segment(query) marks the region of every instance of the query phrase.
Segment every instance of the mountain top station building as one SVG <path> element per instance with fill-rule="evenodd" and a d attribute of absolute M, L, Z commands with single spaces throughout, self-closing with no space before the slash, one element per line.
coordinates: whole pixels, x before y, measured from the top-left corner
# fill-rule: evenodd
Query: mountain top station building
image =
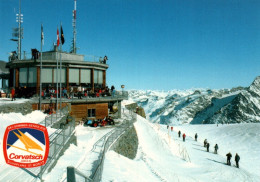
<path fill-rule="evenodd" d="M 117 111 L 117 116 L 121 118 L 121 101 L 128 96 L 126 92 L 115 92 L 114 87 L 111 87 L 112 93 L 110 92 L 106 83 L 106 72 L 109 67 L 106 63 L 107 55 L 103 58 L 101 57 L 89 56 L 86 61 L 83 55 L 76 54 L 77 50 L 76 43 L 76 1 L 74 1 L 73 19 L 72 23 L 73 29 L 73 36 L 72 49 L 70 53 L 64 52 L 58 50 L 59 44 L 59 34 L 57 29 L 57 42 L 52 51 L 44 52 L 40 52 L 35 49 L 31 49 L 31 54 L 29 57 L 25 52 L 22 59 L 22 48 L 23 30 L 22 26 L 23 20 L 21 12 L 21 1 L 19 1 L 19 12 L 17 20 L 18 24 L 18 28 L 13 28 L 13 39 L 10 40 L 17 42 L 17 53 L 14 51 L 10 53 L 9 62 L 0 61 L 0 79 L 2 79 L 2 90 L 1 97 L 7 97 L 10 93 L 11 88 L 15 88 L 16 97 L 31 98 L 30 101 L 32 104 L 32 109 L 46 110 L 47 108 L 57 109 L 67 105 L 72 113 L 76 120 L 81 120 L 84 118 L 102 119 L 109 115 L 109 111 L 113 111 L 113 115 Z M 80 96 L 84 89 L 85 97 L 76 99 L 74 97 L 68 98 L 54 98 L 40 99 L 39 95 L 42 95 L 41 89 L 48 92 L 50 90 L 58 92 L 61 87 L 66 89 L 69 92 L 76 93 Z M 61 37 L 60 37 L 62 45 L 64 42 L 64 36 L 62 26 L 60 27 Z M 41 27 L 41 49 L 44 38 L 43 27 Z M 58 94 L 50 94 L 54 97 Z"/>
<path fill-rule="evenodd" d="M 62 87 L 66 87 L 68 91 L 70 86 L 75 88 L 80 85 L 84 88 L 94 91 L 97 89 L 101 89 L 106 87 L 106 70 L 108 69 L 108 65 L 103 63 L 102 59 L 96 61 L 94 56 L 91 61 L 84 61 L 84 55 L 81 55 L 70 53 L 54 51 L 48 52 L 42 52 L 42 88 L 52 87 L 56 88 L 57 79 L 60 84 L 60 58 L 62 63 L 61 76 L 61 81 Z M 27 59 L 21 60 L 13 59 L 15 60 L 10 59 L 6 66 L 10 70 L 9 85 L 11 87 L 15 87 L 19 92 L 19 88 L 25 88 L 31 95 L 38 94 L 40 89 L 40 55 L 37 59 Z M 57 60 L 58 62 L 58 73 L 57 70 Z"/>
<path fill-rule="evenodd" d="M 72 87 L 75 93 L 80 85 L 85 90 L 92 92 L 94 92 L 100 89 L 105 89 L 106 85 L 106 71 L 109 66 L 105 63 L 101 57 L 94 57 L 94 55 L 90 61 L 84 61 L 84 55 L 79 55 L 74 53 L 60 52 L 56 50 L 42 53 L 42 70 L 41 66 L 40 55 L 36 58 L 19 60 L 14 57 L 10 57 L 5 69 L 9 69 L 9 75 L 5 70 L 4 74 L 0 74 L 0 78 L 2 79 L 2 83 L 8 81 L 9 91 L 13 86 L 16 90 L 16 94 L 19 95 L 31 97 L 39 96 L 40 88 L 40 72 L 42 71 L 42 76 L 41 81 L 43 90 L 47 88 L 54 88 L 56 91 L 56 81 L 58 75 L 58 84 L 60 87 L 60 77 L 61 79 L 61 86 L 67 88 L 68 91 Z M 88 117 L 92 117 L 96 119 L 102 119 L 109 115 L 109 110 L 113 111 L 113 107 L 117 102 L 118 112 L 120 112 L 121 101 L 124 99 L 122 92 L 117 92 L 116 96 L 112 97 L 112 96 L 87 97 L 82 99 L 70 99 L 62 98 L 62 106 L 69 105 L 73 116 L 78 120 Z M 55 109 L 56 99 L 48 99 L 42 100 L 42 110 L 47 109 L 52 103 Z M 35 102 L 31 104 L 34 110 L 39 109 L 39 100 L 34 98 Z M 62 65 L 60 70 L 60 60 Z M 117 114 L 120 118 L 121 113 Z M 58 63 L 58 72 L 57 69 L 57 61 Z"/>

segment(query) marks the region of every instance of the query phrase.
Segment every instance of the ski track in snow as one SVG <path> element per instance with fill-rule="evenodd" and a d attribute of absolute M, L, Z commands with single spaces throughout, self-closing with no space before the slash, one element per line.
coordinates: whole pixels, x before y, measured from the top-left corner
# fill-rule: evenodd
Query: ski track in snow
<path fill-rule="evenodd" d="M 142 161 L 151 174 L 147 174 L 147 170 L 144 175 L 148 176 L 152 175 L 156 177 L 149 181 L 176 182 L 198 182 L 196 181 L 205 182 L 211 181 L 216 182 L 259 182 L 260 178 L 247 170 L 241 162 L 239 169 L 234 166 L 234 162 L 232 160 L 232 166 L 226 166 L 226 156 L 221 154 L 214 154 L 212 150 L 213 148 L 213 143 L 211 144 L 210 152 L 206 152 L 206 148 L 204 148 L 201 141 L 196 142 L 190 135 L 194 135 L 186 132 L 186 141 L 184 142 L 178 136 L 176 128 L 173 132 L 167 130 L 166 126 L 153 124 L 146 120 L 138 116 L 138 121 L 134 124 L 138 135 L 139 145 L 137 155 L 133 162 Z M 109 178 L 108 176 L 106 164 L 111 162 L 108 156 L 105 161 L 104 172 L 102 181 L 118 180 L 118 175 L 121 179 L 125 177 L 126 181 L 140 181 L 139 177 L 131 176 L 131 180 L 127 180 L 130 178 L 126 175 L 124 176 L 113 171 L 109 171 Z M 183 156 L 179 153 L 180 151 L 179 146 L 182 149 L 186 149 L 187 153 L 191 160 L 191 162 L 185 161 Z M 123 168 L 129 171 L 135 170 L 134 164 L 123 166 L 119 164 L 118 168 Z M 115 157 L 111 160 L 117 160 Z M 170 136 L 168 138 L 168 131 Z M 221 149 L 224 150 L 223 145 Z M 234 160 L 234 155 L 232 159 Z M 213 135 L 217 138 L 217 136 Z"/>
<path fill-rule="evenodd" d="M 146 157 L 145 153 L 142 151 L 141 152 L 142 157 L 141 158 L 148 167 L 150 170 L 160 181 L 167 182 L 167 181 L 154 170 L 147 160 Z"/>
<path fill-rule="evenodd" d="M 168 131 L 165 125 L 152 124 L 147 120 L 138 116 L 137 121 L 134 125 L 138 136 L 139 144 L 137 154 L 135 159 L 131 160 L 112 151 L 108 151 L 105 157 L 102 181 L 107 182 L 138 182 L 209 182 L 260 182 L 260 176 L 258 176 L 259 162 L 259 145 L 260 138 L 259 129 L 259 125 L 251 124 L 229 125 L 216 127 L 216 125 L 190 125 L 174 126 L 174 132 Z M 65 152 L 51 172 L 44 174 L 45 181 L 58 181 L 66 175 L 66 167 L 70 165 L 75 166 L 79 166 L 85 170 L 89 170 L 94 159 L 90 154 L 93 144 L 103 135 L 111 129 L 106 128 L 106 131 L 102 129 L 79 126 L 76 129 L 77 131 L 78 146 L 72 144 Z M 19 173 L 25 173 L 19 169 L 11 167 L 2 163 L 0 166 L 0 175 L 2 180 L 7 181 L 28 181 L 29 175 L 27 174 L 20 178 L 14 178 Z M 10 124 L 32 120 L 34 122 L 39 114 L 35 112 L 34 114 L 23 119 L 21 115 L 16 113 L 0 114 L 0 120 L 4 120 L 2 130 L 0 127 L 0 133 L 3 134 L 7 123 Z M 238 170 L 234 165 L 234 152 L 238 152 L 241 157 L 240 167 Z M 225 153 L 231 151 L 233 156 L 232 161 L 232 166 L 227 166 Z M 211 143 L 210 152 L 207 152 L 202 143 L 205 137 Z M 185 143 L 177 136 L 178 129 L 187 134 Z M 216 142 L 220 145 L 219 155 L 213 154 L 212 149 Z M 184 149 L 186 150 L 191 162 L 186 159 L 179 153 Z M 193 136 L 197 131 L 199 135 L 198 142 L 194 141 Z M 124 118 L 130 118 L 125 109 Z M 42 120 L 43 115 L 36 120 Z"/>

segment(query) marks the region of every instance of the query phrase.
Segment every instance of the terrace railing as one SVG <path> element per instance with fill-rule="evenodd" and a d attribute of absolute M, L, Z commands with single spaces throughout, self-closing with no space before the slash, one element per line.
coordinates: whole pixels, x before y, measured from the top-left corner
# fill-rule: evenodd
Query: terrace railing
<path fill-rule="evenodd" d="M 71 137 L 74 135 L 75 131 L 75 120 L 72 120 L 71 122 L 62 129 L 59 129 L 49 136 L 49 152 L 47 161 L 45 165 L 39 167 L 31 168 L 20 168 L 27 172 L 31 175 L 36 178 L 42 179 L 42 176 L 44 172 L 48 169 L 51 169 L 52 165 L 56 163 L 60 155 L 64 149 L 70 141 Z"/>
<path fill-rule="evenodd" d="M 128 91 L 116 91 L 116 92 L 115 96 L 120 98 L 127 99 L 128 99 Z"/>
<path fill-rule="evenodd" d="M 84 61 L 92 62 L 96 62 L 103 63 L 103 58 L 99 56 L 91 55 L 85 55 L 84 57 Z"/>
<path fill-rule="evenodd" d="M 52 127 L 55 123 L 59 122 L 65 117 L 66 117 L 69 111 L 69 110 L 68 106 L 63 107 L 60 111 L 59 109 L 58 112 L 52 114 L 45 117 L 45 119 L 38 124 L 40 124 L 45 126 L 46 127 Z"/>
<path fill-rule="evenodd" d="M 85 55 L 73 54 L 65 52 L 62 52 L 63 54 L 64 59 L 70 59 L 65 56 L 67 55 L 71 56 L 70 55 L 78 57 L 77 60 L 80 61 L 92 62 L 103 63 L 103 57 L 99 56 L 91 55 Z M 58 59 L 59 57 L 58 52 L 43 52 L 42 59 L 45 60 L 56 60 L 58 55 Z M 23 52 L 21 56 L 21 60 L 33 60 L 32 53 L 30 52 Z M 18 57 L 16 56 L 9 56 L 9 62 L 14 61 L 18 61 Z M 40 51 L 38 54 L 38 59 L 35 60 L 39 61 L 40 59 Z"/>

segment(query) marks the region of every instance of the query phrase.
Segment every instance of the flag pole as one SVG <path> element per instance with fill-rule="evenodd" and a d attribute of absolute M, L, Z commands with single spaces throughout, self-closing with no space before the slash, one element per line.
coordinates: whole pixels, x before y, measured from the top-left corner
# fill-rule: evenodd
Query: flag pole
<path fill-rule="evenodd" d="M 61 60 L 62 54 L 61 56 L 62 50 L 62 43 L 61 41 L 60 50 L 60 118 L 61 116 L 61 95 L 62 97 L 61 91 L 62 93 L 61 84 L 61 77 L 62 63 L 62 58 Z M 62 26 L 61 24 L 60 27 Z M 62 35 L 62 32 L 61 33 Z"/>
<path fill-rule="evenodd" d="M 40 98 L 39 109 L 41 112 L 42 97 L 41 99 L 42 87 L 42 48 L 43 44 L 42 46 L 43 42 L 43 26 L 41 23 L 41 50 L 40 65 L 40 95 L 39 93 Z"/>
<path fill-rule="evenodd" d="M 57 121 L 57 116 L 58 112 L 57 114 L 58 110 L 58 55 L 56 52 L 56 119 Z M 57 45 L 58 46 L 59 46 L 59 37 L 58 26 L 57 28 Z M 57 51 L 58 49 L 58 47 L 57 47 Z"/>

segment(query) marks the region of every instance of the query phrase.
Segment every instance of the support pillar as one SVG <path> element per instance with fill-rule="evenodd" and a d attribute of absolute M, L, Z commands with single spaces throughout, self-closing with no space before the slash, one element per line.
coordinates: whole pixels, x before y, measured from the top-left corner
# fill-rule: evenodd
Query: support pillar
<path fill-rule="evenodd" d="M 91 72 L 91 88 L 94 93 L 94 69 L 92 67 Z"/>
<path fill-rule="evenodd" d="M 15 87 L 18 88 L 19 86 L 19 68 L 16 68 L 15 71 Z"/>
<path fill-rule="evenodd" d="M 68 92 L 69 90 L 69 67 L 67 67 L 66 70 L 66 86 Z"/>
<path fill-rule="evenodd" d="M 104 69 L 103 74 L 103 88 L 107 87 L 106 86 L 106 71 Z"/>
<path fill-rule="evenodd" d="M 79 85 L 81 85 L 81 67 L 79 70 Z"/>

